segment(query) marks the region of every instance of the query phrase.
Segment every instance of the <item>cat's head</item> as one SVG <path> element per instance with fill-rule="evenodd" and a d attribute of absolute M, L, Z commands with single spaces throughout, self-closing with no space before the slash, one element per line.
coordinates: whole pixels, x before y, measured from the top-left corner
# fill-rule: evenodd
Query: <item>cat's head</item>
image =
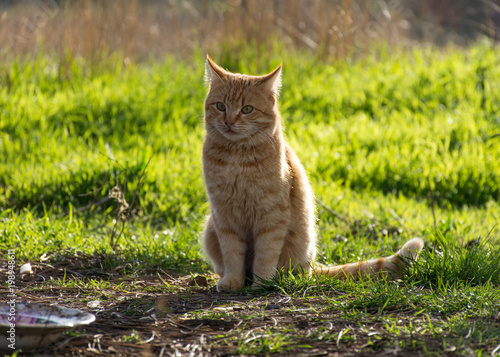
<path fill-rule="evenodd" d="M 252 144 L 258 144 L 272 137 L 280 123 L 279 113 L 277 107 L 277 102 L 281 81 L 281 65 L 269 74 L 261 76 L 250 76 L 228 72 L 216 64 L 207 56 L 206 79 L 209 85 L 209 91 L 205 103 L 205 124 L 208 135 L 234 142 L 246 141 Z"/>

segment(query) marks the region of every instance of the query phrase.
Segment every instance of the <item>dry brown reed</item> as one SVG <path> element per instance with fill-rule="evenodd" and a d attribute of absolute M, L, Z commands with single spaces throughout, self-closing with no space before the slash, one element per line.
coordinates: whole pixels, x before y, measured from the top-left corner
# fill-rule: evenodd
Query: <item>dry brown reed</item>
<path fill-rule="evenodd" d="M 87 0 L 34 0 L 17 2 L 4 0 L 0 6 L 0 56 L 35 55 L 42 49 L 62 56 L 69 52 L 72 56 L 82 56 L 96 62 L 113 51 L 120 51 L 127 59 L 142 60 L 151 56 L 160 57 L 169 52 L 186 57 L 197 51 L 214 53 L 235 50 L 244 46 L 253 46 L 260 52 L 271 51 L 277 42 L 284 48 L 305 48 L 324 57 L 342 58 L 365 53 L 373 42 L 385 41 L 389 46 L 416 37 L 436 41 L 445 28 L 458 28 L 476 20 L 476 28 L 492 37 L 497 36 L 496 21 L 500 12 L 499 0 L 482 0 L 478 2 L 481 6 L 467 7 L 471 2 L 467 0 L 207 0 L 111 0 L 107 1 Z M 466 17 L 472 7 L 477 12 L 472 21 Z"/>

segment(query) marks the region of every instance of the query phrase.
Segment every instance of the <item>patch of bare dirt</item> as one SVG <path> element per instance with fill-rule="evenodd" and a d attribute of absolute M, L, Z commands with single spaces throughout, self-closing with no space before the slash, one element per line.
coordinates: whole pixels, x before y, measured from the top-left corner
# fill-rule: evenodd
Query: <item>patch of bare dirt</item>
<path fill-rule="evenodd" d="M 202 277 L 176 276 L 159 269 L 155 274 L 136 276 L 124 275 L 117 271 L 101 270 L 89 256 L 70 261 L 50 264 L 41 263 L 33 264 L 33 273 L 17 278 L 17 292 L 20 301 L 40 302 L 78 309 L 96 314 L 96 321 L 90 325 L 77 328 L 73 332 L 64 334 L 55 342 L 45 347 L 21 354 L 27 356 L 200 356 L 228 356 L 237 352 L 252 355 L 335 356 L 387 355 L 391 352 L 386 349 L 377 350 L 377 345 L 369 344 L 369 332 L 358 331 L 357 338 L 344 338 L 343 331 L 354 328 L 353 323 L 339 317 L 339 313 L 329 309 L 325 297 L 309 298 L 294 298 L 277 293 L 264 296 L 252 294 L 222 294 L 215 292 L 215 276 L 207 275 Z M 0 300 L 7 300 L 8 290 L 3 285 L 0 289 Z M 0 269 L 0 279 L 5 280 L 6 269 Z M 0 267 L 7 267 L 6 261 L 0 261 Z M 282 345 L 276 344 L 275 338 L 283 340 Z"/>

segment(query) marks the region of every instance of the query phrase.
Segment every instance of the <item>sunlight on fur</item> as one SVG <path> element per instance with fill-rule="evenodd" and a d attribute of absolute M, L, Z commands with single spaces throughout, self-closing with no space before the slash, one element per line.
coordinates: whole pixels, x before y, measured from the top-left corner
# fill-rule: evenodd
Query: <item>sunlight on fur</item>
<path fill-rule="evenodd" d="M 205 101 L 205 122 L 206 134 L 203 150 L 203 171 L 211 209 L 205 228 L 203 240 L 204 247 L 220 279 L 217 285 L 218 291 L 239 290 L 255 277 L 270 279 L 277 270 L 294 268 L 311 274 L 316 255 L 316 234 L 314 196 L 304 169 L 291 147 L 285 142 L 281 118 L 278 108 L 278 96 L 281 83 L 281 66 L 265 76 L 251 76 L 227 72 L 207 57 L 206 75 L 209 91 Z M 422 239 L 414 238 L 409 241 L 396 253 L 388 257 L 338 266 L 313 268 L 316 273 L 342 278 L 351 277 L 358 278 L 371 274 L 399 275 L 403 261 L 415 260 L 423 247 Z"/>

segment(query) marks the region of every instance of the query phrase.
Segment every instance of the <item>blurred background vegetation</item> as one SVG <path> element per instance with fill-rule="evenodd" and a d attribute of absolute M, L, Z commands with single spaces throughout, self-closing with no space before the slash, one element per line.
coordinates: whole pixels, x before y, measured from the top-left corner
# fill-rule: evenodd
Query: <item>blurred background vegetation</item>
<path fill-rule="evenodd" d="M 285 49 L 305 49 L 322 58 L 335 59 L 360 56 L 367 53 L 374 42 L 383 42 L 389 46 L 409 45 L 413 43 L 456 44 L 463 45 L 485 36 L 495 40 L 500 40 L 500 0 L 202 0 L 123 0 L 119 1 L 65 0 L 1 0 L 0 5 L 0 50 L 2 56 L 36 56 L 41 50 L 63 57 L 67 55 L 82 56 L 92 62 L 97 63 L 118 50 L 127 61 L 139 61 L 153 57 L 160 58 L 168 52 L 183 57 L 206 51 L 218 55 L 236 56 L 242 47 L 251 46 L 264 55 L 276 49 L 277 39 Z"/>

